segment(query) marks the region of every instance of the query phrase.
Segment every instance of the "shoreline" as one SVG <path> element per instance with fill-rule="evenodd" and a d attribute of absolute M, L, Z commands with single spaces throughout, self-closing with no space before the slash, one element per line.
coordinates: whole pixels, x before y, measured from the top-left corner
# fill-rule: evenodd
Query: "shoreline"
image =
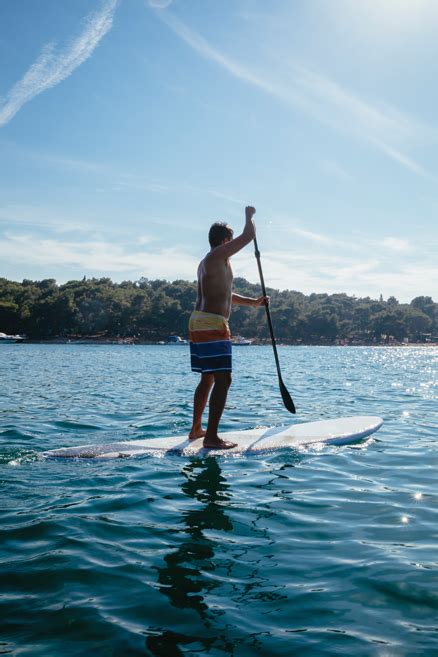
<path fill-rule="evenodd" d="M 107 345 L 130 346 L 170 346 L 174 347 L 183 346 L 188 346 L 188 343 L 184 345 L 177 345 L 165 343 L 161 341 L 115 338 L 100 339 L 92 338 L 83 338 L 73 339 L 56 338 L 52 339 L 27 339 L 17 342 L 8 344 L 41 344 L 54 345 L 61 344 L 65 345 L 69 344 L 74 345 Z M 343 344 L 306 342 L 294 343 L 276 342 L 277 347 L 384 347 L 438 347 L 438 342 L 419 343 L 413 342 L 385 342 L 373 343 L 369 342 L 341 343 Z M 263 342 L 257 342 L 253 341 L 251 345 L 246 347 L 272 346 L 271 341 Z"/>

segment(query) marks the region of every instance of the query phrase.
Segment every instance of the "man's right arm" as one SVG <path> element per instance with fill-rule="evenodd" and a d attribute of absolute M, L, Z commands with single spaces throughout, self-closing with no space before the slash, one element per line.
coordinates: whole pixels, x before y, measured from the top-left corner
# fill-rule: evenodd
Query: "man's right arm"
<path fill-rule="evenodd" d="M 254 207 L 248 205 L 245 209 L 245 225 L 241 234 L 232 240 L 213 249 L 210 254 L 210 258 L 212 257 L 229 258 L 243 248 L 253 240 L 255 236 L 255 226 L 252 218 L 256 211 Z"/>

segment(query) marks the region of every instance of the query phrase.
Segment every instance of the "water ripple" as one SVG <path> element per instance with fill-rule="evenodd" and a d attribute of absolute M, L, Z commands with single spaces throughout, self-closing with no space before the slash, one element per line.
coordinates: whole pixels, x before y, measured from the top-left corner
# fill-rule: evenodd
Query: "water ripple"
<path fill-rule="evenodd" d="M 0 467 L 1 577 L 0 616 L 2 620 L 1 654 L 40 655 L 179 655 L 295 655 L 314 657 L 351 653 L 363 657 L 438 655 L 437 595 L 434 575 L 437 569 L 436 376 L 437 350 L 411 348 L 280 348 L 283 377 L 296 402 L 301 422 L 350 414 L 381 415 L 386 423 L 376 436 L 357 446 L 290 450 L 248 457 L 148 457 L 110 462 L 57 462 L 37 459 L 42 451 L 56 447 L 185 433 L 190 423 L 192 393 L 197 378 L 187 374 L 188 354 L 171 347 L 109 347 L 22 344 L 9 362 L 6 350 L 0 352 L 0 364 L 9 382 L 0 407 Z M 235 353 L 235 377 L 223 423 L 224 431 L 291 422 L 291 416 L 283 409 L 270 348 L 251 348 Z"/>

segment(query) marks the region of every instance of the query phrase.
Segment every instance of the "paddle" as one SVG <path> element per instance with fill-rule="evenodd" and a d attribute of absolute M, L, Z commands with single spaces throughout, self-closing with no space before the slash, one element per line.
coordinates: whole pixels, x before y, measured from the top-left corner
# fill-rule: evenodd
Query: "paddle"
<path fill-rule="evenodd" d="M 277 350 L 273 329 L 269 306 L 267 303 L 265 306 L 267 317 L 274 354 L 277 370 L 280 389 L 284 405 L 288 411 L 294 414 L 296 413 L 295 405 L 290 395 L 283 382 L 280 369 L 280 365 Z M 260 259 L 260 253 L 256 239 L 254 236 L 255 255 L 257 262 L 263 296 L 267 296 Z"/>

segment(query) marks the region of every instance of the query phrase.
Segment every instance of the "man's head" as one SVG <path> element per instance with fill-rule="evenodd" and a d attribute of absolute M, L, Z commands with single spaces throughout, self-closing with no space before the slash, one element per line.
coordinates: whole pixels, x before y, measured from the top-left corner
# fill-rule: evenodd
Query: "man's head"
<path fill-rule="evenodd" d="M 233 231 L 229 225 L 224 222 L 215 222 L 211 227 L 208 235 L 210 246 L 214 248 L 222 244 L 225 240 L 230 241 L 233 237 Z"/>

